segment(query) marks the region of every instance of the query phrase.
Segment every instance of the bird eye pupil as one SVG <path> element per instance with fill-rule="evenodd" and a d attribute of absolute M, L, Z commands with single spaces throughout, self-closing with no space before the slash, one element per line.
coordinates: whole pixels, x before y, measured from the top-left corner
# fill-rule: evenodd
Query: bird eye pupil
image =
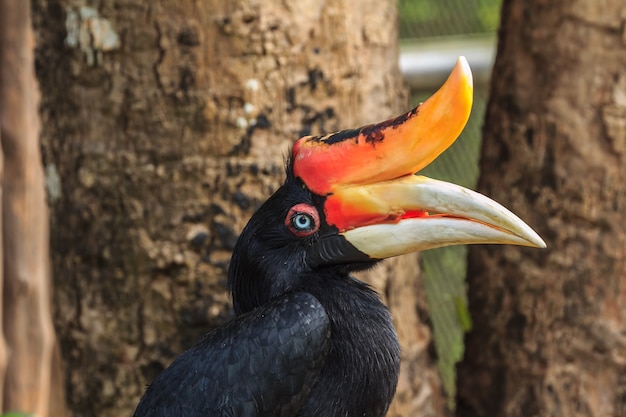
<path fill-rule="evenodd" d="M 312 229 L 314 225 L 313 226 L 314 221 L 310 215 L 303 213 L 297 213 L 293 218 L 293 224 L 296 229 L 303 231 Z"/>

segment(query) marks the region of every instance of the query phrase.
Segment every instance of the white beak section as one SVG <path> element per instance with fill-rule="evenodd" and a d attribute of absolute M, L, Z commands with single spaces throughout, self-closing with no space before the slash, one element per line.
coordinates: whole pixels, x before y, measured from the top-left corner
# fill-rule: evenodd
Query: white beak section
<path fill-rule="evenodd" d="M 380 207 L 399 213 L 417 210 L 427 212 L 428 216 L 404 218 L 397 222 L 382 223 L 357 227 L 342 233 L 347 240 L 358 249 L 371 257 L 380 259 L 425 249 L 458 244 L 512 244 L 542 248 L 547 246 L 539 235 L 513 213 L 498 203 L 481 194 L 457 185 L 420 176 L 411 175 L 403 178 L 355 188 L 347 187 L 341 192 L 345 198 L 357 198 L 369 205 Z"/>
<path fill-rule="evenodd" d="M 490 227 L 484 224 L 464 219 L 439 217 L 410 219 L 403 220 L 396 224 L 380 224 L 362 227 L 345 232 L 344 235 L 357 249 L 375 259 L 382 259 L 403 254 L 439 247 L 461 244 L 477 243 L 490 244 L 513 244 L 525 246 L 537 246 L 522 238 L 510 234 L 504 231 Z"/>

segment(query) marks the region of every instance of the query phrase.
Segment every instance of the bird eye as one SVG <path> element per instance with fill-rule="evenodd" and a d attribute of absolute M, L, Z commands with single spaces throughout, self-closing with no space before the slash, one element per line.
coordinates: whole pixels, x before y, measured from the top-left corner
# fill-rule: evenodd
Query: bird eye
<path fill-rule="evenodd" d="M 296 213 L 292 218 L 292 224 L 295 229 L 302 231 L 307 231 L 311 229 L 314 224 L 314 219 L 309 214 L 303 213 Z"/>
<path fill-rule="evenodd" d="M 296 205 L 291 208 L 285 220 L 286 227 L 296 236 L 303 237 L 309 236 L 319 230 L 320 224 L 319 215 L 316 208 L 310 205 L 301 203 Z"/>

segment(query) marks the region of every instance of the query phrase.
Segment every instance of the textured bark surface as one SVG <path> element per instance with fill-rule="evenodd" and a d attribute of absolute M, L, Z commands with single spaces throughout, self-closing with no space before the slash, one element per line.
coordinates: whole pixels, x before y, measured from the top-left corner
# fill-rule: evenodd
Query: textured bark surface
<path fill-rule="evenodd" d="M 408 109 L 397 64 L 396 1 L 346 1 L 219 1 L 165 0 L 142 2 L 127 0 L 98 2 L 98 9 L 86 8 L 82 1 L 34 0 L 38 38 L 38 75 L 41 79 L 44 154 L 52 211 L 52 234 L 56 319 L 67 369 L 69 403 L 74 415 L 129 416 L 146 386 L 170 361 L 207 331 L 233 317 L 225 283 L 225 273 L 236 237 L 255 208 L 283 181 L 283 160 L 293 142 L 304 134 L 326 132 L 378 121 Z M 416 256 L 396 260 L 367 275 L 392 308 L 403 345 L 403 373 L 391 415 L 439 416 L 445 405 L 430 353 L 431 333 L 418 315 L 424 311 Z"/>
<path fill-rule="evenodd" d="M 464 416 L 548 416 L 626 416 L 626 34 L 625 30 L 626 8 L 621 0 L 578 0 L 574 1 L 505 0 L 499 46 L 492 84 L 492 95 L 486 116 L 480 189 L 526 219 L 546 239 L 548 250 L 523 249 L 512 247 L 480 247 L 471 249 L 469 296 L 475 327 L 467 339 L 466 359 L 460 368 L 460 414 Z"/>
<path fill-rule="evenodd" d="M 1 184 L 0 294 L 0 411 L 19 411 L 43 417 L 63 415 L 62 403 L 53 398 L 52 411 L 50 407 L 50 385 L 62 386 L 58 357 L 53 356 L 55 341 L 50 302 L 51 295 L 48 232 L 48 211 L 45 199 L 44 179 L 39 142 L 40 125 L 38 115 L 39 94 L 34 68 L 34 41 L 30 16 L 30 3 L 17 0 L 1 0 L 0 5 L 0 126 L 1 151 L 0 158 Z"/>

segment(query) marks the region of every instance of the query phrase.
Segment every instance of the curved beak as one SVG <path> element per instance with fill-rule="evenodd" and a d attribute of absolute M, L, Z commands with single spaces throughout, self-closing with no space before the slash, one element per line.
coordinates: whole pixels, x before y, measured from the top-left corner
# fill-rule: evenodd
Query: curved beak
<path fill-rule="evenodd" d="M 460 186 L 420 176 L 413 175 L 431 162 L 453 143 L 462 131 L 470 115 L 473 91 L 471 72 L 466 60 L 461 57 L 443 86 L 427 101 L 405 114 L 381 123 L 318 137 L 303 137 L 295 144 L 292 157 L 294 173 L 312 192 L 325 197 L 324 212 L 327 223 L 336 228 L 341 235 L 357 249 L 371 259 L 380 259 L 424 249 L 456 244 L 485 243 L 512 244 L 545 248 L 545 242 L 526 224 L 503 206 L 480 194 Z"/>
<path fill-rule="evenodd" d="M 546 247 L 544 241 L 524 222 L 503 206 L 481 194 L 457 185 L 421 176 L 413 175 L 394 180 L 362 186 L 344 188 L 329 198 L 333 205 L 329 214 L 348 213 L 359 207 L 386 216 L 384 220 L 344 227 L 341 233 L 354 246 L 371 258 L 379 259 L 431 248 L 459 244 L 511 244 L 535 247 Z M 341 201 L 344 205 L 337 211 L 334 201 Z"/>

